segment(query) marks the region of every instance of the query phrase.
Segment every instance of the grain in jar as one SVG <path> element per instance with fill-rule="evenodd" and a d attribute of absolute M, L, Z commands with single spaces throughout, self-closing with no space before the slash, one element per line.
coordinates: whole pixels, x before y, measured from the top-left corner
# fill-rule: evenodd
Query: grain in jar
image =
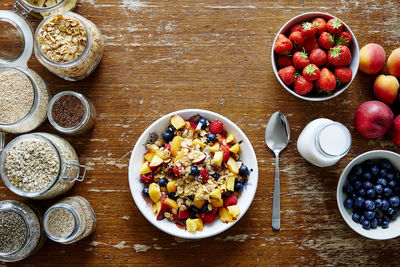
<path fill-rule="evenodd" d="M 15 8 L 17 11 L 21 8 L 27 13 L 39 18 L 48 16 L 52 13 L 57 12 L 69 11 L 73 10 L 76 6 L 78 0 L 17 0 L 16 3 Z"/>

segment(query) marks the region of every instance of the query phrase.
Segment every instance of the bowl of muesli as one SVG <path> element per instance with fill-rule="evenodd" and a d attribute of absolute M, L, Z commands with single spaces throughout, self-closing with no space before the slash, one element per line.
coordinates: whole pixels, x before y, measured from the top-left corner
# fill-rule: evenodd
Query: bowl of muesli
<path fill-rule="evenodd" d="M 145 130 L 136 143 L 131 156 L 129 166 L 129 179 L 130 189 L 135 203 L 147 220 L 162 231 L 180 238 L 195 239 L 204 238 L 216 235 L 228 229 L 241 219 L 251 204 L 256 191 L 258 179 L 258 168 L 256 155 L 250 142 L 241 129 L 228 119 L 216 113 L 198 109 L 188 109 L 174 112 L 166 115 L 156 121 Z"/>

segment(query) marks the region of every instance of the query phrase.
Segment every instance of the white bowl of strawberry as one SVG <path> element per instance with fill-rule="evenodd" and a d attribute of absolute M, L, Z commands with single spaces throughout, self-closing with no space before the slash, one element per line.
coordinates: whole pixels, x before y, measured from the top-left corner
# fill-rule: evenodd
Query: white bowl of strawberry
<path fill-rule="evenodd" d="M 271 59 L 274 72 L 281 85 L 290 93 L 302 99 L 312 101 L 320 101 L 330 99 L 340 94 L 346 90 L 354 79 L 358 69 L 359 63 L 359 47 L 355 36 L 351 30 L 343 21 L 329 14 L 317 12 L 311 12 L 299 15 L 290 20 L 281 28 L 276 37 L 273 44 L 272 49 Z"/>
<path fill-rule="evenodd" d="M 189 109 L 174 112 L 164 116 L 148 127 L 137 141 L 132 153 L 129 166 L 129 182 L 132 195 L 137 206 L 147 220 L 162 231 L 180 238 L 197 239 L 213 236 L 226 230 L 238 221 L 245 214 L 253 199 L 256 191 L 258 178 L 258 169 L 256 155 L 250 142 L 244 133 L 231 121 L 217 113 L 198 109 Z"/>

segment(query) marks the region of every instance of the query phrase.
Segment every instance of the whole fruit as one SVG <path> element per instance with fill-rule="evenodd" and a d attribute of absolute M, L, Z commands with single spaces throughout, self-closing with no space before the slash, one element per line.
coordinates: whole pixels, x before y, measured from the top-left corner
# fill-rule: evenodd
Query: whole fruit
<path fill-rule="evenodd" d="M 361 71 L 367 74 L 375 74 L 379 72 L 383 67 L 385 63 L 386 55 L 384 49 L 379 45 L 374 43 L 370 43 L 361 48 L 360 53 L 360 60 L 359 67 Z"/>
<path fill-rule="evenodd" d="M 400 115 L 398 115 L 394 121 L 392 131 L 392 140 L 396 145 L 400 147 Z"/>
<path fill-rule="evenodd" d="M 374 83 L 374 92 L 377 98 L 381 101 L 387 104 L 393 104 L 395 101 L 397 97 L 399 89 L 399 83 L 396 77 L 391 75 L 379 75 L 376 79 Z"/>
<path fill-rule="evenodd" d="M 388 73 L 398 78 L 400 78 L 400 48 L 398 48 L 394 50 L 390 55 L 387 62 Z"/>
<path fill-rule="evenodd" d="M 355 113 L 355 128 L 363 137 L 371 139 L 378 138 L 384 135 L 390 128 L 393 123 L 394 117 L 393 113 L 389 107 L 385 104 L 379 101 L 367 101 L 358 107 Z"/>

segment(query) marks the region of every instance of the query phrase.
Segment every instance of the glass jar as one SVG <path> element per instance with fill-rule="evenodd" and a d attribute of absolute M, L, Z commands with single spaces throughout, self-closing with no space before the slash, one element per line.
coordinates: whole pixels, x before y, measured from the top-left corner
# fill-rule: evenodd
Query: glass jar
<path fill-rule="evenodd" d="M 48 238 L 56 242 L 64 244 L 70 244 L 87 237 L 94 231 L 96 224 L 96 217 L 93 209 L 89 202 L 85 198 L 78 196 L 73 196 L 62 199 L 48 209 L 43 218 L 43 228 Z"/>
<path fill-rule="evenodd" d="M 76 181 L 82 181 L 86 173 L 86 166 L 79 164 L 78 157 L 72 146 L 65 140 L 55 135 L 46 133 L 33 133 L 19 136 L 10 142 L 2 151 L 0 158 L 0 173 L 4 183 L 11 191 L 20 196 L 35 199 L 47 199 L 55 197 L 66 192 L 73 186 Z"/>
<path fill-rule="evenodd" d="M 6 59 L 0 57 L 0 92 L 2 96 L 2 100 L 0 104 L 0 131 L 11 133 L 25 133 L 35 129 L 46 119 L 48 103 L 50 98 L 48 88 L 42 78 L 35 72 L 27 67 L 27 63 L 32 53 L 33 43 L 32 30 L 30 26 L 22 17 L 15 13 L 8 11 L 0 10 L 0 22 L 12 25 L 20 35 L 23 43 L 23 50 L 16 58 Z M 2 56 L 7 55 L 2 53 Z"/>
<path fill-rule="evenodd" d="M 328 167 L 337 163 L 341 158 L 347 154 L 350 149 L 352 140 L 350 132 L 343 124 L 324 118 L 319 118 L 309 123 L 302 131 L 297 141 L 297 149 L 302 157 L 314 165 L 320 167 Z"/>
<path fill-rule="evenodd" d="M 56 130 L 64 134 L 71 135 L 75 135 L 84 133 L 91 129 L 94 125 L 96 116 L 96 112 L 94 104 L 87 98 L 83 95 L 79 93 L 71 91 L 64 91 L 55 95 L 51 100 L 48 107 L 47 116 L 49 121 Z M 65 101 L 59 105 L 62 106 L 62 110 L 58 110 L 59 108 L 58 101 L 62 101 L 62 97 L 71 96 L 79 100 L 81 104 L 82 112 L 71 110 L 78 107 L 77 103 L 73 106 L 71 106 L 75 103 Z M 71 120 L 75 120 L 77 124 L 71 124 Z M 72 116 L 79 116 L 79 118 L 75 118 Z M 60 125 L 62 120 L 64 125 Z M 81 113 L 80 115 L 76 113 Z M 57 109 L 58 111 L 53 110 Z"/>
<path fill-rule="evenodd" d="M 33 254 L 42 247 L 46 240 L 46 237 L 41 227 L 41 223 L 42 213 L 39 207 L 36 206 L 32 203 L 27 203 L 15 200 L 5 200 L 0 202 L 0 237 L 1 241 L 0 248 L 0 261 L 9 262 L 15 262 L 23 259 Z"/>
<path fill-rule="evenodd" d="M 39 25 L 35 33 L 34 42 L 34 46 L 35 54 L 39 62 L 52 72 L 60 77 L 70 81 L 75 81 L 83 79 L 90 75 L 99 64 L 103 54 L 104 48 L 104 40 L 97 26 L 87 19 L 73 12 L 58 12 L 45 18 Z"/>
<path fill-rule="evenodd" d="M 74 9 L 76 6 L 77 0 L 59 0 L 55 1 L 57 3 L 56 4 L 49 6 L 46 5 L 47 0 L 43 1 L 43 6 L 40 6 L 36 4 L 37 0 L 16 0 L 15 4 L 14 5 L 14 10 L 19 11 L 26 16 L 29 14 L 39 18 L 45 17 L 55 12 L 69 11 Z"/>

